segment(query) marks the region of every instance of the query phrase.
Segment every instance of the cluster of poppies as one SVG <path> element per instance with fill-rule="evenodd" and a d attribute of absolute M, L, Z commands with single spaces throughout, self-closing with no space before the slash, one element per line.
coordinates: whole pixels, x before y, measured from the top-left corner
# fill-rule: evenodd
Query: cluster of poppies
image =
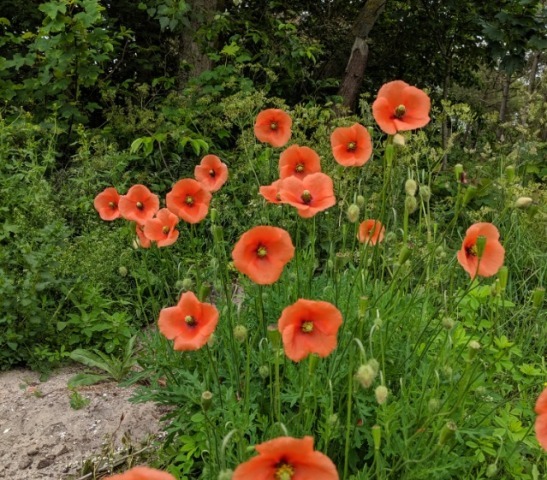
<path fill-rule="evenodd" d="M 121 217 L 135 223 L 137 238 L 141 247 L 149 248 L 154 241 L 159 248 L 171 245 L 178 239 L 179 231 L 175 229 L 180 219 L 190 223 L 198 223 L 204 219 L 208 212 L 212 192 L 218 191 L 226 181 L 228 177 L 228 168 L 216 155 L 207 155 L 202 160 L 200 164 L 196 166 L 194 171 L 195 179 L 180 179 L 166 196 L 166 208 L 159 209 L 160 204 L 159 197 L 151 192 L 146 186 L 138 184 L 131 187 L 125 195 L 120 195 L 114 187 L 107 188 L 95 197 L 94 206 L 103 220 L 111 221 Z"/>

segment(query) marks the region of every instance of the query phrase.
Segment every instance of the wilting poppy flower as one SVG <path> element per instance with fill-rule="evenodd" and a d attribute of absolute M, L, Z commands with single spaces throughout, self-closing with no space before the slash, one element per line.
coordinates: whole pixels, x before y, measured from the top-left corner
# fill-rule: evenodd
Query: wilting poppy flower
<path fill-rule="evenodd" d="M 170 211 L 189 223 L 198 223 L 204 219 L 208 212 L 209 205 L 211 198 L 211 194 L 205 189 L 201 183 L 193 179 L 182 179 L 177 182 L 166 196 L 166 203 L 167 207 Z"/>
<path fill-rule="evenodd" d="M 111 476 L 105 478 L 105 480 L 175 480 L 175 478 L 169 473 L 147 467 L 140 466 L 142 467 L 135 467 L 129 470 L 124 473 Z"/>
<path fill-rule="evenodd" d="M 299 215 L 304 218 L 310 218 L 319 212 L 327 209 L 334 205 L 336 202 L 333 190 L 333 184 L 332 180 L 328 175 L 321 173 L 315 173 L 309 175 L 302 179 L 294 177 L 288 177 L 282 181 L 279 192 L 282 202 L 287 203 L 297 208 Z"/>
<path fill-rule="evenodd" d="M 460 250 L 457 252 L 457 258 L 460 264 L 473 280 L 476 275 L 483 277 L 489 277 L 495 275 L 503 265 L 505 251 L 499 240 L 499 233 L 496 227 L 490 223 L 477 223 L 468 228 Z M 484 238 L 484 250 L 479 260 L 479 247 L 477 244 L 480 237 Z"/>
<path fill-rule="evenodd" d="M 292 120 L 287 113 L 279 109 L 268 109 L 259 113 L 256 119 L 254 127 L 254 133 L 257 139 L 262 142 L 267 143 L 274 147 L 282 147 L 288 142 L 291 136 L 291 132 Z"/>
<path fill-rule="evenodd" d="M 120 217 L 121 215 L 118 207 L 120 196 L 117 191 L 114 187 L 109 187 L 102 192 L 97 195 L 94 200 L 94 207 L 98 212 L 102 220 L 110 221 L 114 220 Z"/>
<path fill-rule="evenodd" d="M 296 145 L 292 145 L 280 154 L 279 165 L 280 178 L 283 179 L 291 176 L 295 176 L 302 179 L 309 174 L 316 173 L 321 171 L 320 158 L 318 154 L 312 149 L 308 147 L 303 147 Z"/>
<path fill-rule="evenodd" d="M 194 173 L 196 180 L 202 184 L 204 188 L 210 192 L 218 191 L 226 181 L 228 177 L 228 167 L 220 159 L 220 158 L 214 155 L 206 155 L 199 164 L 195 168 Z"/>
<path fill-rule="evenodd" d="M 175 480 L 175 478 L 169 473 L 147 467 L 141 466 L 139 467 L 135 467 L 129 470 L 124 473 L 111 476 L 105 478 L 105 480 Z"/>
<path fill-rule="evenodd" d="M 380 242 L 383 241 L 385 233 L 385 228 L 380 221 L 369 219 L 362 222 L 359 226 L 358 235 L 357 237 L 360 243 L 368 243 L 372 245 L 375 245 Z"/>
<path fill-rule="evenodd" d="M 284 267 L 294 257 L 294 248 L 289 233 L 280 228 L 269 226 L 258 226 L 249 230 L 242 235 L 236 244 L 232 252 L 232 257 L 234 261 L 234 266 L 242 273 L 246 275 L 257 284 L 271 284 L 278 280 L 282 272 Z"/>
<path fill-rule="evenodd" d="M 307 357 L 311 352 L 323 357 L 327 357 L 337 346 L 337 332 L 342 323 L 342 315 L 336 307 L 329 302 L 300 299 L 284 309 L 278 322 L 278 328 L 281 334 L 286 355 L 293 361 L 299 361 Z"/>
<path fill-rule="evenodd" d="M 166 208 L 159 210 L 155 218 L 148 220 L 144 226 L 143 233 L 149 239 L 157 242 L 158 247 L 162 247 L 172 245 L 177 239 L 180 233 L 175 228 L 179 221 L 178 217 Z"/>
<path fill-rule="evenodd" d="M 367 129 L 356 122 L 352 127 L 338 127 L 331 135 L 331 144 L 333 156 L 338 163 L 347 167 L 352 166 L 356 167 L 364 165 L 370 159 L 372 152 L 372 143 L 370 135 Z"/>
<path fill-rule="evenodd" d="M 538 398 L 535 407 L 535 411 L 538 416 L 537 417 L 535 423 L 535 430 L 538 441 L 543 449 L 547 451 L 547 388 L 543 390 L 543 391 Z"/>
<path fill-rule="evenodd" d="M 187 292 L 182 294 L 181 298 L 176 306 L 162 309 L 159 316 L 158 324 L 160 332 L 169 340 L 174 340 L 174 349 L 183 351 L 190 350 L 196 350 L 204 346 L 215 329 L 218 322 L 219 313 L 214 305 L 200 302 L 193 292 Z"/>
<path fill-rule="evenodd" d="M 136 228 L 136 232 L 139 246 L 142 248 L 150 248 L 152 241 L 145 235 L 144 231 L 145 225 L 137 223 L 135 223 Z"/>
<path fill-rule="evenodd" d="M 377 97 L 372 106 L 373 115 L 380 128 L 387 134 L 393 135 L 400 131 L 404 131 L 411 130 L 423 127 L 429 123 L 430 100 L 427 94 L 418 88 L 409 85 L 403 81 L 397 80 L 383 85 L 379 91 Z"/>
<path fill-rule="evenodd" d="M 252 479 L 261 480 L 338 480 L 339 476 L 336 467 L 329 457 L 313 449 L 313 437 L 307 436 L 302 439 L 298 439 L 290 437 L 279 437 L 256 446 L 257 456 L 238 466 L 234 472 L 232 480 L 248 480 Z"/>
<path fill-rule="evenodd" d="M 143 185 L 138 184 L 133 186 L 128 190 L 127 194 L 120 197 L 119 202 L 119 209 L 122 217 L 128 220 L 143 224 L 149 219 L 153 217 L 159 209 L 159 200 L 158 196 L 152 193 L 148 188 Z"/>
<path fill-rule="evenodd" d="M 259 188 L 259 192 L 267 201 L 271 203 L 278 204 L 283 203 L 280 196 L 279 192 L 282 180 L 278 180 L 267 186 L 262 186 Z"/>

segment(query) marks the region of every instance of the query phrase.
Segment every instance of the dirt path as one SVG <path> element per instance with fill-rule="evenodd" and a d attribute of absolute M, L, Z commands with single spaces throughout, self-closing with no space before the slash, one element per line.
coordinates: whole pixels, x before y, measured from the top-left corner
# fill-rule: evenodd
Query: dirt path
<path fill-rule="evenodd" d="M 114 383 L 105 383 L 79 389 L 80 396 L 89 400 L 89 404 L 78 410 L 70 407 L 70 391 L 67 387 L 67 380 L 79 371 L 76 367 L 56 371 L 46 382 L 40 383 L 35 372 L 24 370 L 16 370 L 0 373 L 0 477 L 12 480 L 47 479 L 58 480 L 72 478 L 79 473 L 82 462 L 90 457 L 101 455 L 104 445 L 110 445 L 107 450 L 120 450 L 123 438 L 129 439 L 136 448 L 159 431 L 159 419 L 163 412 L 154 404 L 132 404 L 128 400 L 134 390 L 127 388 L 120 388 Z"/>

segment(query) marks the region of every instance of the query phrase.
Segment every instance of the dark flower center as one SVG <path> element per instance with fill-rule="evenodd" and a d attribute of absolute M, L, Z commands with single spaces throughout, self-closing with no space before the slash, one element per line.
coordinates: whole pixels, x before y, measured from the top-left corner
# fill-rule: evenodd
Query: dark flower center
<path fill-rule="evenodd" d="M 137 209 L 142 210 L 144 207 L 143 203 L 139 201 L 136 204 Z"/>
<path fill-rule="evenodd" d="M 192 327 L 196 326 L 197 323 L 194 317 L 189 315 L 187 315 L 184 319 L 185 323 L 189 326 Z"/>
<path fill-rule="evenodd" d="M 301 195 L 301 197 L 302 201 L 306 204 L 308 204 L 311 202 L 312 198 L 312 196 L 309 190 L 304 190 Z"/>
<path fill-rule="evenodd" d="M 396 107 L 394 115 L 398 119 L 402 118 L 405 115 L 406 111 L 406 107 L 402 104 L 397 107 Z"/>
<path fill-rule="evenodd" d="M 187 195 L 185 199 L 185 203 L 190 206 L 192 206 L 194 204 L 194 200 L 192 196 L 188 195 Z"/>
<path fill-rule="evenodd" d="M 264 258 L 267 254 L 267 248 L 263 245 L 261 245 L 257 248 L 256 253 L 259 258 Z"/>
<path fill-rule="evenodd" d="M 357 143 L 353 141 L 347 144 L 347 151 L 355 151 L 357 147 Z"/>
<path fill-rule="evenodd" d="M 302 173 L 304 170 L 304 165 L 302 163 L 298 163 L 295 168 L 295 171 L 298 173 Z"/>
<path fill-rule="evenodd" d="M 209 169 L 209 173 L 208 171 L 210 177 L 214 178 L 216 176 L 216 172 L 212 169 L 210 171 Z"/>
<path fill-rule="evenodd" d="M 109 202 L 108 204 L 111 209 L 115 209 L 116 207 L 116 206 L 115 202 L 111 202 L 113 201 Z"/>
<path fill-rule="evenodd" d="M 466 246 L 465 249 L 466 254 L 469 258 L 469 256 L 477 257 L 478 255 L 477 247 L 476 245 Z"/>
<path fill-rule="evenodd" d="M 294 474 L 294 467 L 287 463 L 281 462 L 276 465 L 276 470 L 274 476 L 275 480 L 290 480 L 293 478 Z"/>
<path fill-rule="evenodd" d="M 271 130 L 277 130 L 278 126 L 278 123 L 276 122 L 271 122 L 270 125 Z"/>
<path fill-rule="evenodd" d="M 309 333 L 313 332 L 314 328 L 314 325 L 312 321 L 304 321 L 301 326 L 301 331 L 304 333 Z"/>

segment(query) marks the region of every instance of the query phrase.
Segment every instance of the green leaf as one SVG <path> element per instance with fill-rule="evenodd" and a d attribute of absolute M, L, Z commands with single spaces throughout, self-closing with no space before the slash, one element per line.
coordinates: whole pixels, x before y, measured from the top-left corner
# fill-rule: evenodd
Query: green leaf
<path fill-rule="evenodd" d="M 58 13 L 66 14 L 66 4 L 59 2 L 50 2 L 42 4 L 37 8 L 53 20 L 56 18 Z"/>
<path fill-rule="evenodd" d="M 82 373 L 74 376 L 69 379 L 67 384 L 68 388 L 74 388 L 82 386 L 93 385 L 102 381 L 108 380 L 108 377 L 106 375 L 86 373 Z"/>

